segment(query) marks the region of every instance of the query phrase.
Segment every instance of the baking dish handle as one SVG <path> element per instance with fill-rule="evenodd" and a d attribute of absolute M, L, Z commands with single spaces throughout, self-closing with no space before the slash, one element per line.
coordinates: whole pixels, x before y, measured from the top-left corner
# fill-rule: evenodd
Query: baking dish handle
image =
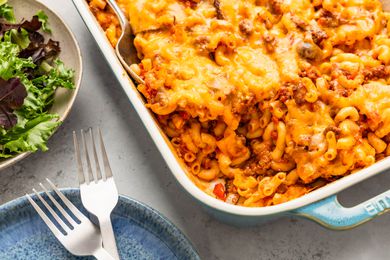
<path fill-rule="evenodd" d="M 375 217 L 384 213 L 390 209 L 390 190 L 389 190 L 369 200 L 350 208 L 343 207 L 338 201 L 336 194 L 327 198 L 298 209 L 293 212 L 296 215 L 304 217 L 312 220 L 328 228 L 338 230 L 349 229 L 368 221 Z"/>

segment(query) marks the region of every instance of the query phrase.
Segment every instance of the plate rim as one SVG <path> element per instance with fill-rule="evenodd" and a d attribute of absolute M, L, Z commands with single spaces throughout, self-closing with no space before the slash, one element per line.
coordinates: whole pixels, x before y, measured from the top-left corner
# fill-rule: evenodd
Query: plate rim
<path fill-rule="evenodd" d="M 125 195 L 120 194 L 117 206 L 121 203 L 123 203 L 133 210 L 145 210 L 151 214 L 153 222 L 164 228 L 164 232 L 176 240 L 182 249 L 182 253 L 186 253 L 190 259 L 200 259 L 199 254 L 193 244 L 183 232 L 165 216 L 157 210 L 149 206 L 142 202 Z M 26 211 L 26 206 L 30 206 L 26 196 L 22 196 L 0 205 L 0 219 L 8 213 L 17 210 Z M 125 216 L 127 219 L 131 219 L 139 226 L 146 229 L 155 236 L 158 237 L 174 254 L 173 248 L 167 244 L 165 239 L 163 240 L 152 229 L 135 219 Z M 80 188 L 61 188 L 60 191 L 66 196 L 80 196 Z M 18 218 L 16 219 L 14 223 L 18 223 L 23 218 L 28 218 L 31 214 L 24 214 L 22 218 Z M 2 224 L 0 220 L 0 234 L 4 229 L 1 227 L 7 227 L 6 221 Z M 36 199 L 36 194 L 28 194 L 34 199 Z M 43 194 L 43 192 L 39 192 L 39 194 Z"/>
<path fill-rule="evenodd" d="M 28 0 L 36 3 L 36 4 L 41 6 L 49 11 L 53 15 L 63 24 L 70 36 L 74 44 L 77 54 L 77 58 L 80 65 L 78 76 L 74 80 L 75 87 L 76 88 L 72 89 L 72 94 L 69 102 L 63 115 L 61 115 L 58 121 L 65 122 L 71 111 L 74 105 L 82 84 L 83 74 L 84 74 L 83 55 L 81 51 L 80 45 L 73 31 L 65 20 L 55 11 L 47 5 L 40 0 Z M 28 152 L 19 153 L 12 157 L 0 160 L 0 170 L 3 170 L 11 166 L 12 166 L 36 152 L 26 151 Z M 61 127 L 64 124 L 61 124 L 53 133 L 49 138 L 49 139 L 53 137 Z"/>

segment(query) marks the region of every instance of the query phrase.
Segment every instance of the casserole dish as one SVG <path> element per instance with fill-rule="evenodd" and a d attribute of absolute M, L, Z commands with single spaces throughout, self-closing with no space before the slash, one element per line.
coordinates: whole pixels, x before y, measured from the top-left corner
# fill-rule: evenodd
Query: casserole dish
<path fill-rule="evenodd" d="M 195 198 L 206 206 L 211 212 L 224 220 L 229 222 L 250 224 L 260 222 L 270 218 L 288 214 L 292 214 L 306 217 L 314 220 L 330 228 L 339 229 L 343 229 L 352 227 L 362 223 L 383 212 L 390 206 L 386 199 L 390 191 L 379 196 L 369 201 L 348 209 L 342 207 L 338 202 L 334 194 L 354 184 L 390 168 L 390 158 L 385 159 L 371 166 L 351 175 L 345 177 L 299 198 L 283 204 L 261 208 L 248 208 L 224 203 L 209 196 L 198 188 L 187 176 L 181 161 L 177 158 L 170 144 L 158 125 L 150 111 L 145 107 L 143 99 L 130 79 L 117 58 L 114 51 L 100 26 L 89 9 L 87 2 L 83 0 L 73 0 L 76 6 L 107 60 L 130 100 L 149 132 L 169 167 L 178 181 L 184 188 L 189 193 Z"/>

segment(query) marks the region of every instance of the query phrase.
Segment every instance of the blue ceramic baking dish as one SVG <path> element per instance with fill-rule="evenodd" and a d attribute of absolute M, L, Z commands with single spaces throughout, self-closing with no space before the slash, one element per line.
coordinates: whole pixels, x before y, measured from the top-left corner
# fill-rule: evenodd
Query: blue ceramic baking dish
<path fill-rule="evenodd" d="M 201 203 L 215 216 L 227 222 L 239 224 L 256 224 L 285 215 L 293 215 L 308 218 L 328 228 L 341 230 L 355 227 L 387 211 L 390 207 L 390 190 L 352 208 L 346 208 L 340 205 L 335 194 L 359 182 L 385 171 L 390 168 L 390 157 L 378 162 L 367 168 L 338 180 L 299 198 L 279 205 L 259 208 L 251 208 L 228 204 L 214 198 L 201 191 L 188 177 L 185 169 L 174 153 L 170 143 L 162 132 L 150 111 L 145 107 L 143 99 L 117 57 L 114 50 L 106 37 L 104 32 L 89 9 L 86 0 L 73 0 L 76 7 L 117 78 L 121 86 L 131 102 L 176 179 L 189 194 Z"/>

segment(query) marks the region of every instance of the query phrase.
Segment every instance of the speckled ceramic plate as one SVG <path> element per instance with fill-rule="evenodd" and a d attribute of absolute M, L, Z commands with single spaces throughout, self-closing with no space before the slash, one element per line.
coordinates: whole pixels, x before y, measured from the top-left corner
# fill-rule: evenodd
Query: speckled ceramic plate
<path fill-rule="evenodd" d="M 113 224 L 121 259 L 200 259 L 194 248 L 181 231 L 177 228 L 167 219 L 155 210 L 132 199 L 120 196 L 119 202 L 112 215 Z M 20 260 L 43 259 L 80 259 L 69 254 L 56 239 L 29 203 L 25 197 L 21 197 L 0 207 L 0 260 L 16 259 Z M 87 213 L 82 206 L 78 189 L 64 189 L 63 192 L 75 205 L 85 213 Z M 92 257 L 86 259 L 95 259 Z"/>
<path fill-rule="evenodd" d="M 43 33 L 46 40 L 50 38 L 60 42 L 61 50 L 59 57 L 67 67 L 75 70 L 74 82 L 75 84 L 75 89 L 71 90 L 60 88 L 56 91 L 53 104 L 49 111 L 57 114 L 61 117 L 59 120 L 64 121 L 68 115 L 73 105 L 81 83 L 82 75 L 82 57 L 79 46 L 75 37 L 64 21 L 55 13 L 38 0 L 8 0 L 8 2 L 14 9 L 17 21 L 20 21 L 24 18 L 29 19 L 40 10 L 43 10 L 49 18 L 49 23 L 53 33 L 50 35 Z M 27 157 L 31 153 L 28 152 L 22 153 L 10 158 L 0 160 L 0 170 L 4 169 Z"/>

